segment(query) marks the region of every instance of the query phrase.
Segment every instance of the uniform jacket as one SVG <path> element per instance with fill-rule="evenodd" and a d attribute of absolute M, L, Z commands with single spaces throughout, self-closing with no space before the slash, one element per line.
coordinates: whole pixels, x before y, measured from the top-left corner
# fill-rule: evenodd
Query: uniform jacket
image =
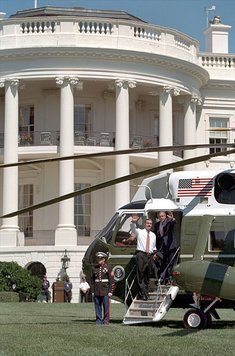
<path fill-rule="evenodd" d="M 104 266 L 96 265 L 96 266 L 92 268 L 92 269 L 91 292 L 95 294 L 97 296 L 104 296 L 109 294 L 107 293 L 111 293 L 113 292 L 114 284 L 114 279 L 111 267 L 106 264 L 102 265 Z"/>
<path fill-rule="evenodd" d="M 160 221 L 156 222 L 154 226 L 154 231 L 156 235 L 157 241 L 156 246 L 157 244 L 157 250 L 159 250 L 164 253 L 164 250 L 171 250 L 177 248 L 177 244 L 174 236 L 173 231 L 175 223 L 175 219 L 168 219 L 168 218 L 164 220 L 163 225 L 163 236 L 160 235 Z"/>

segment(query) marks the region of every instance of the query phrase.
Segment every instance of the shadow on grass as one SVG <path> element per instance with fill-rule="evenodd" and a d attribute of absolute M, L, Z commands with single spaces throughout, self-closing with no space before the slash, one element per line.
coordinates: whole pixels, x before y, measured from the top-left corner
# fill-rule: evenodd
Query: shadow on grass
<path fill-rule="evenodd" d="M 162 320 L 161 322 L 151 323 L 147 323 L 132 325 L 127 325 L 124 327 L 129 327 L 133 326 L 138 327 L 154 327 L 160 329 L 160 328 L 177 329 L 171 333 L 167 333 L 167 334 L 162 336 L 184 336 L 189 334 L 190 333 L 195 333 L 199 331 L 202 331 L 204 329 L 185 329 L 183 325 L 183 322 L 178 320 Z M 223 320 L 224 321 L 218 320 L 220 321 L 214 321 L 209 328 L 210 329 L 222 329 L 231 329 L 235 328 L 235 321 L 231 321 Z"/>
<path fill-rule="evenodd" d="M 156 328 L 160 329 L 163 328 L 174 329 L 174 331 L 162 336 L 183 336 L 203 330 L 201 329 L 185 329 L 182 321 L 176 320 L 161 320 L 163 321 L 154 323 L 154 322 L 139 324 L 127 325 L 123 325 L 123 327 L 128 328 L 132 326 L 142 328 L 140 327 Z M 85 319 L 79 318 L 68 320 L 60 321 L 56 320 L 31 322 L 22 320 L 18 322 L 14 321 L 10 322 L 0 322 L 0 326 L 3 325 L 61 325 L 78 324 L 95 325 L 95 318 L 91 317 Z M 235 321 L 223 320 L 219 320 L 217 321 L 213 321 L 209 329 L 235 329 Z M 122 325 L 122 319 L 111 319 L 109 324 L 116 325 Z M 5 317 L 9 314 L 4 314 Z M 56 319 L 58 318 L 54 316 Z"/>

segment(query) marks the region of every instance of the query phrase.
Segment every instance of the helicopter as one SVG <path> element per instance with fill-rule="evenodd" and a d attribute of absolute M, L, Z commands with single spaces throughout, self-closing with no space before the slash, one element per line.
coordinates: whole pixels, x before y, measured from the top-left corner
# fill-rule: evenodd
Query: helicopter
<path fill-rule="evenodd" d="M 3 216 L 4 218 L 9 217 L 40 208 L 66 199 L 138 177 L 145 176 L 151 176 L 144 179 L 131 202 L 118 210 L 108 223 L 97 235 L 86 251 L 83 260 L 83 269 L 89 281 L 92 266 L 95 262 L 95 255 L 99 250 L 108 254 L 108 263 L 112 266 L 115 280 L 115 287 L 113 298 L 126 304 L 129 314 L 132 307 L 134 315 L 126 317 L 127 324 L 135 324 L 152 321 L 159 321 L 171 307 L 190 308 L 186 313 L 183 319 L 184 327 L 189 328 L 204 328 L 210 326 L 212 318 L 220 319 L 216 309 L 225 308 L 235 309 L 235 229 L 234 225 L 235 211 L 235 170 L 213 171 L 182 171 L 170 173 L 166 171 L 221 155 L 235 153 L 235 148 L 224 152 L 219 152 L 165 165 L 111 180 L 85 189 L 67 194 Z M 175 232 L 179 248 L 177 263 L 172 270 L 173 282 L 171 286 L 167 287 L 158 282 L 157 295 L 153 290 L 153 297 L 149 302 L 141 303 L 133 307 L 133 303 L 138 303 L 135 276 L 135 244 L 126 246 L 123 242 L 130 234 L 130 222 L 133 214 L 138 214 L 142 222 L 147 218 L 155 219 L 158 211 L 172 211 L 177 222 Z M 103 155 L 130 154 L 133 150 L 124 150 L 117 152 L 103 153 Z M 66 159 L 80 159 L 83 155 L 47 159 L 48 161 Z M 158 309 L 156 307 L 156 300 L 165 295 Z M 159 147 L 151 150 L 172 150 L 172 147 Z M 27 164 L 32 161 L 9 164 L 14 165 Z M 192 149 L 191 145 L 185 149 Z"/>
<path fill-rule="evenodd" d="M 89 269 L 95 261 L 95 253 L 102 250 L 109 255 L 109 263 L 113 269 L 116 286 L 114 297 L 130 306 L 132 302 L 128 297 L 132 294 L 136 295 L 136 287 L 133 283 L 127 292 L 127 281 L 132 279 L 131 275 L 135 266 L 134 256 L 136 245 L 126 245 L 122 242 L 127 239 L 130 234 L 130 223 L 133 215 L 137 213 L 140 219 L 151 218 L 153 221 L 158 211 L 172 211 L 176 220 L 175 233 L 180 250 L 178 262 L 172 271 L 174 280 L 173 285 L 179 286 L 184 293 L 180 293 L 178 297 L 174 295 L 175 289 L 170 292 L 170 298 L 163 308 L 169 308 L 172 302 L 175 307 L 187 308 L 193 304 L 193 308 L 186 312 L 183 320 L 185 328 L 204 328 L 210 325 L 212 316 L 219 318 L 215 308 L 230 307 L 235 308 L 235 267 L 234 263 L 235 253 L 235 230 L 234 226 L 235 210 L 235 170 L 229 170 L 216 172 L 210 171 L 194 171 L 167 173 L 145 179 L 139 188 L 131 203 L 121 207 L 89 247 L 83 260 L 85 274 L 90 275 Z M 137 322 L 134 318 L 130 318 L 133 325 Z M 140 320 L 147 322 L 148 318 Z"/>

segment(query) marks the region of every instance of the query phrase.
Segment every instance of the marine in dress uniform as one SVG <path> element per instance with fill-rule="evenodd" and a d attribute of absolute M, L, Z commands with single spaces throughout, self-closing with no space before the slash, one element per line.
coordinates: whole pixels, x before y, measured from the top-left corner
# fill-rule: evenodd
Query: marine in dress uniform
<path fill-rule="evenodd" d="M 110 302 L 110 297 L 112 294 L 114 286 L 114 275 L 110 266 L 106 262 L 107 255 L 103 252 L 96 252 L 96 256 L 98 263 L 97 265 L 93 267 L 92 272 L 91 289 L 94 300 L 96 316 L 96 324 L 109 324 L 110 316 L 110 310 L 109 306 Z"/>

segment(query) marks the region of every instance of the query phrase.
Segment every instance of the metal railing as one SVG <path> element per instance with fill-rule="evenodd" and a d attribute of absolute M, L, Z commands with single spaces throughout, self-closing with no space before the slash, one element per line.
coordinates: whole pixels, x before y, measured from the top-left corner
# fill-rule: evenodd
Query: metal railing
<path fill-rule="evenodd" d="M 131 270 L 126 279 L 125 284 L 125 297 L 124 304 L 128 307 L 127 301 L 130 296 L 131 299 L 131 304 L 135 297 L 135 295 L 133 295 L 133 293 L 132 289 L 136 279 L 136 266 L 135 263 Z"/>
<path fill-rule="evenodd" d="M 20 132 L 18 138 L 18 147 L 37 146 L 60 146 L 60 135 L 59 131 L 35 131 L 33 132 Z M 104 132 L 96 131 L 88 133 L 80 131 L 74 131 L 74 146 L 88 146 L 111 147 L 115 147 L 115 132 Z M 137 135 L 131 133 L 129 139 L 130 144 L 130 148 L 138 148 L 159 147 L 159 136 Z M 4 148 L 4 134 L 0 132 L 0 148 Z M 183 151 L 173 150 L 173 154 L 178 157 L 183 158 Z M 174 142 L 174 146 L 177 146 L 181 144 Z"/>
<path fill-rule="evenodd" d="M 27 132 L 21 131 L 23 132 L 19 132 L 18 139 L 18 147 L 29 146 L 59 146 L 60 142 L 60 131 L 39 131 Z M 74 133 L 74 146 L 96 146 L 111 147 L 115 146 L 115 132 L 106 132 L 94 131 L 89 133 L 75 130 Z M 154 136 L 138 135 L 130 134 L 130 147 L 137 148 L 150 147 L 159 146 L 159 140 L 158 136 Z M 0 132 L 0 148 L 4 148 L 4 134 Z"/>

